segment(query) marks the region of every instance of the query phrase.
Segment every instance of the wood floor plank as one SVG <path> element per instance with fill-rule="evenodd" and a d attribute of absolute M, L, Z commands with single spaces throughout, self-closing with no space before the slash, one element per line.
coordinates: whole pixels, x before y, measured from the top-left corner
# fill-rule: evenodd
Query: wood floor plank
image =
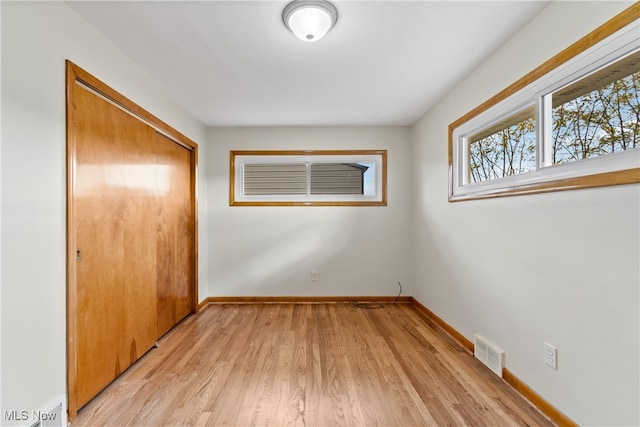
<path fill-rule="evenodd" d="M 312 303 L 308 304 L 229 304 L 211 305 L 197 315 L 189 317 L 161 339 L 158 348 L 152 350 L 81 410 L 71 426 L 263 426 L 549 426 L 554 425 L 504 382 L 476 360 L 463 348 L 427 321 L 409 304 Z"/>

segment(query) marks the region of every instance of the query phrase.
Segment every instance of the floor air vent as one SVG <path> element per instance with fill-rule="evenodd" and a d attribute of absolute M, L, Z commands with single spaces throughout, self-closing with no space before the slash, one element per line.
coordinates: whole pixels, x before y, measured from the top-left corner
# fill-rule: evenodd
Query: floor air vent
<path fill-rule="evenodd" d="M 479 335 L 474 335 L 475 339 L 474 348 L 474 356 L 478 359 L 496 374 L 501 377 L 504 365 L 504 352 L 488 342 L 488 341 Z"/>

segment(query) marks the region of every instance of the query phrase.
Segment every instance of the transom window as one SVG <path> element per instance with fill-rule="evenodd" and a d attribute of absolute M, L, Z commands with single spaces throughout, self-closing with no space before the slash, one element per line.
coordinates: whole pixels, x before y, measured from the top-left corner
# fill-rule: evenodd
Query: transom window
<path fill-rule="evenodd" d="M 230 205 L 386 205 L 386 151 L 349 150 L 351 151 L 231 151 L 231 168 Z"/>
<path fill-rule="evenodd" d="M 479 107 L 449 126 L 450 171 L 450 201 L 478 198 L 623 184 L 640 183 L 640 23 L 633 8 L 615 18 Z"/>

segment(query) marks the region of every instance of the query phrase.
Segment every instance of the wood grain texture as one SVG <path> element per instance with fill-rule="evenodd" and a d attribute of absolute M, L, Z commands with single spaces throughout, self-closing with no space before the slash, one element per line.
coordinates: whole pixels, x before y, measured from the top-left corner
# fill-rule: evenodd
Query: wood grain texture
<path fill-rule="evenodd" d="M 196 191 L 197 145 L 184 136 L 67 60 L 66 80 L 67 100 L 67 388 L 69 419 L 74 419 L 79 408 L 148 350 L 163 333 L 195 309 L 197 300 L 197 248 Z"/>
<path fill-rule="evenodd" d="M 65 123 L 67 139 L 66 144 L 66 192 L 67 196 L 66 217 L 66 275 L 67 279 L 66 288 L 66 339 L 67 373 L 66 377 L 67 385 L 67 414 L 69 419 L 73 419 L 77 414 L 77 377 L 76 373 L 77 359 L 77 344 L 76 340 L 77 332 L 77 297 L 75 289 L 76 265 L 76 258 L 72 255 L 76 253 L 75 204 L 73 199 L 76 171 L 76 144 L 75 127 L 78 120 L 73 100 L 76 88 L 76 76 L 72 69 L 67 61 L 65 90 L 66 112 L 66 119 Z"/>
<path fill-rule="evenodd" d="M 637 2 L 556 55 L 545 62 L 474 109 L 450 124 L 450 135 L 452 130 L 512 95 L 559 66 L 563 64 L 576 56 L 627 25 L 640 18 L 640 2 Z M 449 150 L 451 160 L 451 155 L 453 150 Z"/>
<path fill-rule="evenodd" d="M 327 425 L 406 426 L 412 425 L 453 426 L 545 426 L 554 425 L 510 387 L 477 361 L 460 345 L 426 322 L 412 304 L 352 303 L 324 304 L 211 304 L 197 315 L 190 316 L 161 339 L 159 347 L 150 352 L 80 411 L 71 426 L 127 425 L 221 425 L 242 426 L 261 425 L 322 426 Z"/>
<path fill-rule="evenodd" d="M 498 190 L 493 190 L 485 194 L 479 194 L 459 196 L 453 194 L 453 133 L 458 127 L 521 90 L 540 78 L 636 20 L 640 18 L 640 1 L 632 5 L 579 40 L 539 66 L 518 80 L 463 116 L 451 123 L 448 128 L 449 198 L 450 202 L 550 192 L 640 183 L 640 168 L 581 176 L 577 177 L 503 188 Z"/>
<path fill-rule="evenodd" d="M 154 188 L 144 188 L 147 181 L 137 173 L 144 166 L 155 134 L 154 130 L 86 90 L 79 89 L 75 97 L 75 105 L 83 119 L 76 124 L 76 175 L 74 192 L 75 210 L 76 248 L 81 252 L 76 272 L 77 320 L 77 400 L 79 407 L 84 404 L 150 348 L 157 338 L 156 323 L 156 271 L 155 224 L 148 219 L 155 206 Z"/>
<path fill-rule="evenodd" d="M 424 316 L 426 321 L 431 323 L 435 327 L 441 328 L 446 333 L 451 336 L 454 340 L 472 354 L 474 353 L 474 344 L 455 329 L 426 307 L 412 297 L 411 302 L 418 311 Z"/>
<path fill-rule="evenodd" d="M 156 193 L 156 217 L 157 225 L 155 238 L 156 244 L 157 268 L 157 328 L 158 336 L 162 335 L 193 311 L 193 272 L 191 268 L 193 256 L 193 250 L 194 224 L 191 206 L 192 195 L 191 184 L 190 151 L 157 133 L 156 132 L 154 151 L 156 155 L 156 164 L 160 166 L 165 175 L 162 182 L 167 187 Z"/>
<path fill-rule="evenodd" d="M 450 195 L 449 201 L 454 202 L 470 200 L 494 198 L 520 195 L 573 190 L 621 185 L 636 184 L 640 183 L 640 168 L 594 174 L 570 178 L 559 179 L 516 186 L 506 187 L 489 191 L 485 193 L 466 195 Z"/>
<path fill-rule="evenodd" d="M 524 397 L 531 402 L 544 413 L 560 426 L 565 427 L 576 427 L 579 425 L 576 423 L 544 399 L 507 369 L 503 369 L 503 379 Z"/>
<path fill-rule="evenodd" d="M 67 84 L 78 82 L 99 93 L 107 99 L 144 122 L 163 132 L 176 142 L 191 150 L 197 150 L 197 144 L 192 140 L 152 114 L 101 81 L 80 67 L 68 60 L 66 61 L 67 73 Z M 67 95 L 69 95 L 71 87 L 67 86 Z"/>
<path fill-rule="evenodd" d="M 208 297 L 199 303 L 199 310 L 204 308 L 207 304 L 227 304 L 232 303 L 236 304 L 247 303 L 332 303 L 357 302 L 364 302 L 393 303 L 393 302 L 406 303 L 412 302 L 414 298 L 407 296 L 231 296 L 229 297 Z"/>
<path fill-rule="evenodd" d="M 340 206 L 387 206 L 387 150 L 230 150 L 229 203 L 230 206 Z M 359 155 L 381 155 L 381 172 L 382 176 L 381 201 L 314 201 L 310 202 L 292 201 L 270 201 L 266 202 L 254 201 L 239 201 L 235 200 L 235 156 L 331 156 L 336 156 Z"/>
<path fill-rule="evenodd" d="M 503 371 L 503 379 L 543 413 L 560 426 L 572 427 L 577 425 L 576 423 L 544 399 L 519 379 L 515 375 L 505 368 Z M 465 348 L 470 354 L 474 354 L 474 344 L 455 329 L 415 299 L 411 298 L 413 306 L 426 318 L 424 319 L 435 327 L 439 328 L 460 345 Z"/>

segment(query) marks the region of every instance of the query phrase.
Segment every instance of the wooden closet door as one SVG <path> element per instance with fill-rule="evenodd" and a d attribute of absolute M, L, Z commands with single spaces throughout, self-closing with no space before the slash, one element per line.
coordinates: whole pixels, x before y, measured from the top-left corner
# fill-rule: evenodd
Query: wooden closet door
<path fill-rule="evenodd" d="M 157 339 L 187 315 L 196 311 L 197 297 L 197 233 L 195 179 L 198 144 L 72 63 L 67 61 L 67 317 L 67 382 L 69 419 L 74 420 L 78 410 L 153 346 Z"/>
<path fill-rule="evenodd" d="M 157 260 L 157 319 L 158 337 L 162 335 L 193 311 L 191 290 L 193 257 L 193 218 L 191 214 L 192 189 L 191 164 L 191 152 L 160 134 L 156 134 L 155 141 L 157 163 L 163 175 L 162 190 L 157 192 L 158 199 L 157 210 L 157 244 L 156 248 Z"/>
<path fill-rule="evenodd" d="M 77 123 L 76 154 L 75 205 L 77 256 L 76 272 L 77 306 L 77 401 L 80 408 L 155 344 L 157 337 L 156 268 L 157 258 L 155 217 L 157 209 L 156 194 L 163 179 L 161 169 L 157 168 L 154 147 L 156 132 L 152 128 L 86 89 L 77 89 L 76 107 L 82 120 Z"/>

